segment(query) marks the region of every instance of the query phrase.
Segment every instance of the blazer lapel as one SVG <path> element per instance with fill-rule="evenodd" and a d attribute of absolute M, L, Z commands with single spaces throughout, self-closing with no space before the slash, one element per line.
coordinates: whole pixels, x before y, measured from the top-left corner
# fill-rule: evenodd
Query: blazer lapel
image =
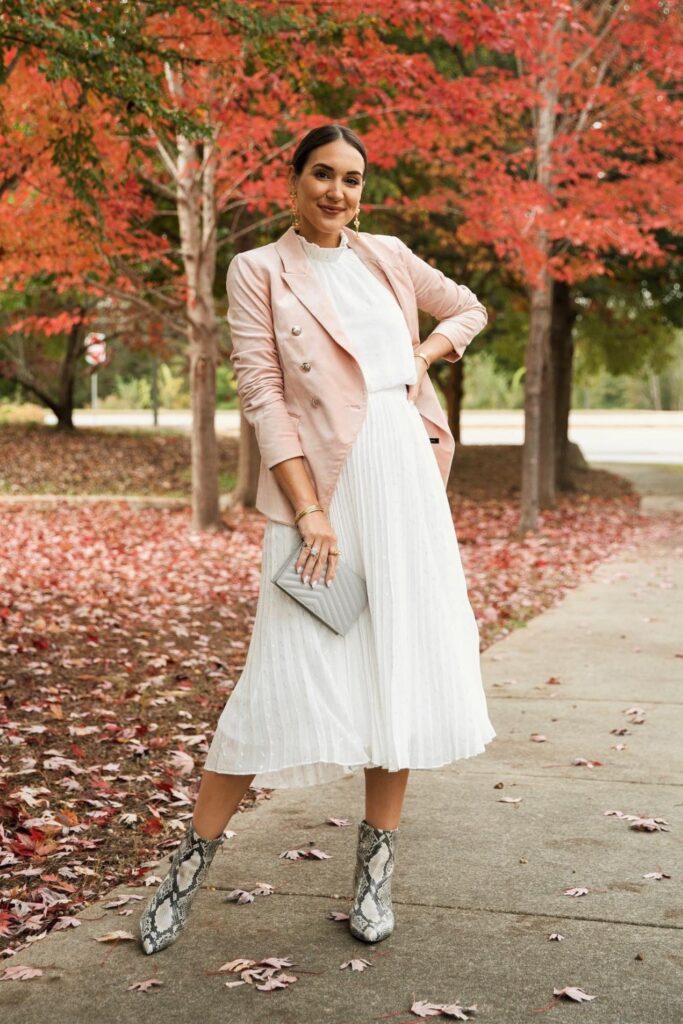
<path fill-rule="evenodd" d="M 352 346 L 339 315 L 325 288 L 321 285 L 293 227 L 291 225 L 274 244 L 283 262 L 282 277 L 294 293 L 323 327 L 350 355 L 354 355 Z M 412 337 L 417 329 L 413 322 L 414 312 L 410 307 L 405 287 L 401 287 L 397 266 L 395 262 L 385 257 L 380 257 L 374 250 L 370 235 L 364 238 L 349 229 L 342 228 L 351 247 L 372 273 L 393 295 L 403 311 Z"/>

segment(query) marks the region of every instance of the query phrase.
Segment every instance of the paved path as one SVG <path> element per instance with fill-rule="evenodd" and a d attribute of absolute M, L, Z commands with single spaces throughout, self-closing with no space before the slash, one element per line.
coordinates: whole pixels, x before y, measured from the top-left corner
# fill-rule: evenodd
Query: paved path
<path fill-rule="evenodd" d="M 236 832 L 215 860 L 205 888 L 197 895 L 188 926 L 171 948 L 148 958 L 133 941 L 114 946 L 97 943 L 94 938 L 119 927 L 137 935 L 138 904 L 129 918 L 95 905 L 80 915 L 81 927 L 54 934 L 7 962 L 44 966 L 45 974 L 36 980 L 0 984 L 0 1017 L 14 1024 L 78 1024 L 94 1019 L 103 1024 L 315 1024 L 408 1024 L 413 1000 L 478 1006 L 474 1019 L 489 1024 L 589 1020 L 596 1024 L 679 1024 L 683 1018 L 682 790 L 683 676 L 681 605 L 683 594 L 683 522 L 662 544 L 610 558 L 559 604 L 486 651 L 481 658 L 495 737 L 484 754 L 443 769 L 411 773 L 401 826 L 394 890 L 397 926 L 393 936 L 374 947 L 358 942 L 327 914 L 349 908 L 357 823 L 363 815 L 362 776 L 319 787 L 274 791 L 270 800 L 230 822 Z M 258 958 L 291 957 L 298 980 L 289 990 L 266 993 L 249 986 L 227 989 L 218 968 L 237 957 Z M 245 906 L 222 902 L 233 887 L 250 889 L 265 880 L 276 892 Z M 332 854 L 331 860 L 291 862 L 278 858 L 282 851 L 310 843 Z M 553 1000 L 553 987 L 577 986 L 596 999 L 584 1004 Z M 630 829 L 629 820 L 609 812 L 666 820 L 668 832 Z M 361 974 L 338 968 L 351 957 L 366 957 L 373 965 Z M 132 983 L 154 978 L 163 983 L 144 994 L 127 990 Z M 350 818 L 351 828 L 334 828 L 324 823 L 328 816 Z M 148 895 L 150 890 L 123 886 L 115 892 Z M 569 887 L 587 887 L 586 896 L 564 895 Z M 575 758 L 601 763 L 593 767 L 573 765 Z M 652 871 L 670 874 L 661 880 L 643 877 Z"/>
<path fill-rule="evenodd" d="M 569 437 L 580 446 L 585 457 L 590 461 L 683 463 L 683 411 L 621 410 L 593 410 L 573 409 L 570 414 Z M 461 412 L 461 437 L 464 444 L 522 444 L 524 435 L 524 410 L 488 410 L 466 409 Z M 74 420 L 77 427 L 98 426 L 136 428 L 153 428 L 152 411 L 116 411 L 80 409 L 75 411 Z M 158 421 L 162 429 L 189 430 L 191 420 L 189 410 L 161 410 Z M 219 434 L 238 436 L 240 423 L 239 410 L 221 410 L 216 413 L 216 429 Z M 51 413 L 46 413 L 45 423 L 57 422 Z"/>

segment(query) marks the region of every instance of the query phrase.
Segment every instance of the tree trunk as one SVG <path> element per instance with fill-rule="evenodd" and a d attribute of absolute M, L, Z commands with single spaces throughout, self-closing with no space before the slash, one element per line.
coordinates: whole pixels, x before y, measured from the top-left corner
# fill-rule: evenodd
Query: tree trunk
<path fill-rule="evenodd" d="M 461 438 L 460 423 L 460 416 L 462 404 L 464 375 L 463 359 L 462 358 L 450 364 L 444 391 L 446 400 L 448 423 L 456 443 L 460 443 Z"/>
<path fill-rule="evenodd" d="M 240 415 L 240 427 L 238 465 L 238 479 L 231 498 L 231 506 L 240 505 L 253 508 L 255 503 L 261 459 L 254 428 L 248 422 L 243 415 Z"/>
<path fill-rule="evenodd" d="M 73 324 L 68 334 L 65 356 L 60 369 L 58 392 L 58 398 L 53 407 L 53 411 L 57 417 L 57 430 L 74 430 L 73 417 L 75 382 L 78 363 L 79 358 L 83 350 L 83 330 L 82 317 L 85 311 L 80 309 L 81 316 L 78 321 Z"/>
<path fill-rule="evenodd" d="M 524 435 L 522 464 L 521 512 L 519 526 L 520 533 L 537 530 L 540 493 L 540 473 L 542 410 L 542 396 L 544 365 L 547 361 L 551 316 L 552 282 L 547 271 L 543 271 L 541 285 L 530 289 L 530 329 L 525 358 L 525 400 Z"/>
<path fill-rule="evenodd" d="M 537 530 L 541 488 L 541 457 L 546 468 L 542 492 L 545 500 L 552 494 L 552 481 L 546 469 L 554 463 L 540 443 L 545 418 L 549 418 L 552 395 L 552 374 L 550 366 L 550 331 L 551 327 L 553 282 L 549 272 L 550 243 L 544 217 L 552 202 L 552 144 L 555 132 L 558 83 L 559 48 L 556 40 L 566 21 L 563 14 L 558 17 L 550 32 L 546 52 L 538 56 L 541 61 L 545 61 L 546 71 L 539 84 L 541 100 L 534 120 L 536 177 L 539 188 L 539 201 L 530 212 L 530 228 L 539 219 L 533 235 L 538 261 L 538 269 L 529 287 L 530 309 L 530 327 L 525 359 L 525 430 L 522 457 L 522 478 L 519 534 Z"/>
<path fill-rule="evenodd" d="M 555 422 L 556 418 L 555 397 L 555 376 L 551 342 L 554 285 L 551 290 L 549 321 L 547 329 L 548 333 L 548 343 L 544 347 L 540 402 L 539 477 L 539 508 L 550 508 L 554 506 L 555 492 Z"/>
<path fill-rule="evenodd" d="M 217 439 L 215 430 L 216 374 L 218 359 L 218 340 L 213 289 L 216 265 L 215 147 L 210 141 L 199 145 L 178 134 L 177 141 L 178 153 L 175 177 L 178 216 L 182 254 L 187 284 L 186 310 L 190 353 L 190 378 L 192 421 L 191 444 L 192 488 L 192 530 L 196 532 L 220 528 Z M 182 98 L 180 79 L 167 67 L 166 74 L 172 94 L 178 99 Z"/>
<path fill-rule="evenodd" d="M 562 490 L 569 490 L 572 485 L 568 457 L 568 427 L 571 401 L 573 352 L 573 327 L 577 314 L 569 285 L 562 281 L 555 281 L 553 296 L 553 309 L 551 333 L 551 354 L 554 367 L 555 387 L 555 474 L 557 486 Z"/>

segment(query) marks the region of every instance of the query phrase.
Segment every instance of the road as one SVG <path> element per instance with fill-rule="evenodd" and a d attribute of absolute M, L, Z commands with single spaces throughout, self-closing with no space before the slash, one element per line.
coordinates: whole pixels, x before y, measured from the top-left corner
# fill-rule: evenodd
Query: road
<path fill-rule="evenodd" d="M 570 417 L 569 438 L 578 444 L 588 462 L 617 462 L 683 464 L 683 412 L 658 412 L 646 410 L 573 410 Z M 523 440 L 523 415 L 521 410 L 504 411 L 464 410 L 461 420 L 462 443 L 467 444 L 521 444 Z M 77 410 L 74 417 L 76 427 L 111 426 L 133 428 L 152 427 L 152 414 L 146 411 L 120 412 Z M 190 430 L 190 411 L 162 411 L 158 420 L 161 427 L 179 430 Z M 239 429 L 239 413 L 234 410 L 217 412 L 216 426 L 218 433 L 235 436 Z M 54 417 L 48 413 L 45 423 L 55 423 Z"/>

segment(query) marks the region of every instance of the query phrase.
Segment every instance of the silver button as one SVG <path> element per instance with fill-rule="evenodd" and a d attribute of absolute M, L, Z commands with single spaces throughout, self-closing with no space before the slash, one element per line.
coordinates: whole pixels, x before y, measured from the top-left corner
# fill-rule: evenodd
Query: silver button
<path fill-rule="evenodd" d="M 305 361 L 300 364 L 302 369 L 305 371 L 310 371 L 311 367 L 311 366 L 310 362 Z"/>
<path fill-rule="evenodd" d="M 302 332 L 302 327 L 298 325 L 294 325 L 291 329 L 291 333 L 295 335 L 300 335 Z"/>

